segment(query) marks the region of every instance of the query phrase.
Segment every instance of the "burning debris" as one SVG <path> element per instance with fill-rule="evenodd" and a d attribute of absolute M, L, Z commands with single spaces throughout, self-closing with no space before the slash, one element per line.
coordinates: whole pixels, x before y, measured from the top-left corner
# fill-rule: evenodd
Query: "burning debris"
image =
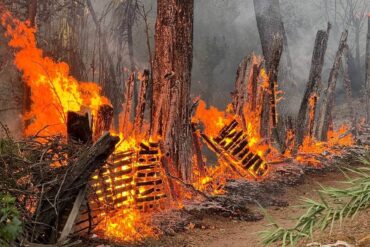
<path fill-rule="evenodd" d="M 80 82 L 71 76 L 68 65 L 49 58 L 36 46 L 35 29 L 16 19 L 8 12 L 3 12 L 0 23 L 6 28 L 10 46 L 16 49 L 15 62 L 31 92 L 31 109 L 23 116 L 28 123 L 25 127 L 24 134 L 28 139 L 23 142 L 4 139 L 16 152 L 8 156 L 0 152 L 5 167 L 3 176 L 16 176 L 16 199 L 22 209 L 22 216 L 27 221 L 22 238 L 28 242 L 49 243 L 62 242 L 70 236 L 85 236 L 93 233 L 102 238 L 123 241 L 134 241 L 149 237 L 155 237 L 166 230 L 153 223 L 155 216 L 173 210 L 189 213 L 214 213 L 251 220 L 258 220 L 262 216 L 249 210 L 248 206 L 257 200 L 264 205 L 284 205 L 281 201 L 268 195 L 270 189 L 295 184 L 303 176 L 305 169 L 325 169 L 325 162 L 333 163 L 337 157 L 344 158 L 349 150 L 355 148 L 355 133 L 360 132 L 361 127 L 344 125 L 334 130 L 332 118 L 332 109 L 334 105 L 334 93 L 340 65 L 347 48 L 347 32 L 343 32 L 331 72 L 327 90 L 319 104 L 321 76 L 330 28 L 317 34 L 312 60 L 310 75 L 297 119 L 279 115 L 278 108 L 281 92 L 278 88 L 278 69 L 283 46 L 283 36 L 276 34 L 271 41 L 270 57 L 263 58 L 253 54 L 245 58 L 239 66 L 231 103 L 224 112 L 212 106 L 207 108 L 205 102 L 198 100 L 190 104 L 190 87 L 182 81 L 190 78 L 188 74 L 179 72 L 155 73 L 146 70 L 139 74 L 132 72 L 127 82 L 120 129 L 112 125 L 117 119 L 116 112 L 108 98 L 102 95 L 100 86 L 94 83 Z M 203 143 L 217 156 L 217 164 L 211 165 L 205 159 Z M 158 30 L 163 29 L 168 37 L 172 37 L 163 23 L 169 13 L 161 11 L 158 24 Z M 158 56 L 153 67 L 171 67 L 167 60 Z M 189 67 L 189 57 L 184 56 L 180 62 Z M 188 28 L 193 25 L 184 20 L 180 28 Z M 347 96 L 351 96 L 349 80 L 346 80 Z M 148 100 L 150 87 L 153 93 L 150 106 Z M 135 90 L 136 81 L 140 81 L 140 91 Z M 182 33 L 184 42 L 191 38 Z M 166 45 L 162 42 L 159 47 L 166 51 Z M 12 188 L 7 185 L 4 189 L 13 193 Z M 151 108 L 151 114 L 145 114 L 146 108 Z M 173 57 L 164 52 L 164 58 Z M 152 115 L 148 121 L 145 115 Z M 357 123 L 352 116 L 351 123 Z M 64 137 L 53 137 L 58 134 Z"/>

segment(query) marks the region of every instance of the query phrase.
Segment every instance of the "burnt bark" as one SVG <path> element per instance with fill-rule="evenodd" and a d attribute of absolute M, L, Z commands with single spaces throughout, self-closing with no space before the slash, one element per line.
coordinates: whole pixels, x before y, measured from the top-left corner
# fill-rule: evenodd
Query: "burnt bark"
<path fill-rule="evenodd" d="M 327 141 L 327 133 L 329 129 L 330 125 L 330 121 L 332 118 L 331 113 L 332 115 L 332 110 L 334 103 L 334 96 L 336 85 L 336 83 L 339 71 L 339 67 L 342 59 L 343 51 L 347 45 L 347 40 L 348 32 L 344 31 L 341 36 L 339 45 L 329 77 L 328 86 L 325 92 L 319 114 L 319 117 L 316 130 L 316 138 L 321 141 Z"/>
<path fill-rule="evenodd" d="M 130 123 L 132 112 L 133 99 L 134 93 L 135 75 L 136 74 L 132 73 L 131 74 L 128 81 L 127 80 L 126 85 L 125 100 L 124 107 L 122 128 L 125 136 L 129 135 L 128 134 L 128 130 L 130 130 L 127 128 L 129 123 Z"/>
<path fill-rule="evenodd" d="M 146 101 L 148 88 L 149 78 L 149 73 L 151 73 L 147 70 L 144 70 L 143 74 L 140 77 L 140 89 L 138 98 L 138 102 L 136 108 L 134 124 L 135 134 L 140 134 L 142 130 L 143 123 L 145 110 L 146 106 Z"/>
<path fill-rule="evenodd" d="M 163 133 L 164 135 L 170 131 L 170 140 L 163 140 L 169 143 L 169 155 L 174 165 L 181 175 L 182 179 L 190 182 L 191 176 L 191 153 L 190 98 L 190 91 L 192 60 L 193 22 L 194 1 L 159 0 L 157 3 L 157 16 L 155 36 L 155 56 L 153 66 L 153 98 L 152 111 L 151 132 L 153 136 Z M 175 96 L 170 93 L 170 87 L 178 87 L 178 95 L 176 105 L 176 113 L 174 121 L 168 118 L 170 110 L 170 104 Z"/>
<path fill-rule="evenodd" d="M 23 85 L 22 110 L 23 115 L 24 115 L 31 110 L 31 106 L 32 102 L 31 97 L 31 89 L 25 82 Z M 29 26 L 33 28 L 35 28 L 36 19 L 37 13 L 37 0 L 29 0 L 28 7 L 28 16 Z M 26 119 L 24 123 L 25 127 L 26 127 L 30 124 L 30 120 Z"/>
<path fill-rule="evenodd" d="M 284 31 L 283 24 L 280 11 L 280 5 L 278 0 L 254 0 L 254 7 L 259 34 L 261 42 L 262 51 L 265 58 L 268 63 L 270 59 L 272 52 L 272 41 L 275 35 L 279 35 L 284 38 Z"/>
<path fill-rule="evenodd" d="M 355 110 L 352 103 L 352 89 L 350 77 L 349 72 L 349 48 L 347 43 L 343 51 L 344 60 L 343 63 L 343 81 L 346 94 L 347 103 L 350 111 L 351 121 L 353 128 L 355 128 L 355 135 L 357 135 L 356 124 L 356 115 Z"/>
<path fill-rule="evenodd" d="M 272 141 L 278 150 L 282 153 L 283 151 L 283 145 L 280 139 L 277 129 L 277 120 L 278 122 L 276 107 L 276 93 L 278 74 L 278 69 L 280 60 L 283 50 L 283 37 L 277 33 L 273 38 L 271 48 L 270 54 L 270 58 L 266 60 L 266 70 L 269 80 L 269 88 L 268 92 L 269 96 L 268 95 L 269 101 L 269 120 L 270 118 L 269 124 L 271 129 L 271 133 Z"/>
<path fill-rule="evenodd" d="M 100 106 L 96 117 L 94 135 L 94 140 L 97 140 L 105 131 L 109 131 L 112 123 L 114 111 L 111 105 L 103 105 L 101 106 Z"/>
<path fill-rule="evenodd" d="M 296 126 L 295 136 L 296 140 L 295 142 L 296 148 L 302 144 L 303 140 L 306 135 L 312 136 L 312 132 L 315 120 L 316 110 L 317 104 L 317 100 L 319 96 L 319 92 L 321 87 L 321 77 L 327 46 L 330 28 L 330 24 L 328 24 L 327 31 L 321 30 L 317 32 L 315 43 L 312 56 L 310 74 L 309 72 L 309 77 L 305 91 L 298 114 Z"/>

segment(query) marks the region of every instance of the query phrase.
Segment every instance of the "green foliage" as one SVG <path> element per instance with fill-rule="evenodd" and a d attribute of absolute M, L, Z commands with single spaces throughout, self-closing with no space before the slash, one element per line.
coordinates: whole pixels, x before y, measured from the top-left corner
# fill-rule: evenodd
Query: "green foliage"
<path fill-rule="evenodd" d="M 14 241 L 21 232 L 22 228 L 21 222 L 19 218 L 19 213 L 15 205 L 15 198 L 9 195 L 4 195 L 0 194 L 0 246 L 8 246 L 10 242 Z"/>
<path fill-rule="evenodd" d="M 303 215 L 298 218 L 294 227 L 290 228 L 284 228 L 280 226 L 265 212 L 271 223 L 270 225 L 273 229 L 267 230 L 260 233 L 264 245 L 268 245 L 277 242 L 281 241 L 283 246 L 293 246 L 302 238 L 312 237 L 314 230 L 318 230 L 322 231 L 326 229 L 330 226 L 330 233 L 336 221 L 341 225 L 344 218 L 352 218 L 356 216 L 359 211 L 369 208 L 370 204 L 370 153 L 365 157 L 358 157 L 359 160 L 364 166 L 357 169 L 346 169 L 351 173 L 355 174 L 357 178 L 352 179 L 346 175 L 347 179 L 345 182 L 349 187 L 343 189 L 331 187 L 323 187 L 318 191 L 320 198 L 318 201 L 307 198 L 303 198 L 303 204 L 298 207 L 302 207 L 307 210 Z"/>

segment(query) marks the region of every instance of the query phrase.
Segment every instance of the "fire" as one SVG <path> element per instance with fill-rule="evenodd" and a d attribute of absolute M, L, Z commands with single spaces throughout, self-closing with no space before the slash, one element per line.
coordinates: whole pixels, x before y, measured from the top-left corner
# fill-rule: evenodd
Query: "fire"
<path fill-rule="evenodd" d="M 216 135 L 221 129 L 225 124 L 229 123 L 232 119 L 232 115 L 230 114 L 226 111 L 221 111 L 215 107 L 211 106 L 208 109 L 206 103 L 202 100 L 200 100 L 196 111 L 195 114 L 192 119 L 193 122 L 202 122 L 205 128 L 204 131 L 207 135 L 212 136 Z"/>
<path fill-rule="evenodd" d="M 354 144 L 353 136 L 350 132 L 350 128 L 346 125 L 342 125 L 336 131 L 332 130 L 329 130 L 328 135 L 328 142 L 320 142 L 309 136 L 305 136 L 303 143 L 298 150 L 298 154 L 296 160 L 302 163 L 310 163 L 316 165 L 321 164 L 316 155 L 320 155 L 327 151 L 326 155 L 340 155 L 343 151 L 339 149 L 344 146 L 350 146 Z"/>
<path fill-rule="evenodd" d="M 38 48 L 35 36 L 36 29 L 28 27 L 27 23 L 22 22 L 13 17 L 9 12 L 5 12 L 1 18 L 1 23 L 6 29 L 6 34 L 10 39 L 9 46 L 17 49 L 14 62 L 17 68 L 22 71 L 24 80 L 31 91 L 31 109 L 23 118 L 31 120 L 30 126 L 26 126 L 25 135 L 33 135 L 42 129 L 47 126 L 45 132 L 49 135 L 66 133 L 66 113 L 71 110 L 76 112 L 88 109 L 95 115 L 100 105 L 109 103 L 108 99 L 101 95 L 101 89 L 96 83 L 86 83 L 80 82 L 72 76 L 70 74 L 69 66 L 65 63 L 61 62 L 57 62 L 53 59 L 44 55 L 42 50 Z"/>

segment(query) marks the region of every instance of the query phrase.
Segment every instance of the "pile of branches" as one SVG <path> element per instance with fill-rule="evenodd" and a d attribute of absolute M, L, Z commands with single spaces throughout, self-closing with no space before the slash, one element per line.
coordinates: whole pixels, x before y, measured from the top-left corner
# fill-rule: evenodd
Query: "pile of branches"
<path fill-rule="evenodd" d="M 119 138 L 110 136 L 108 132 L 93 145 L 85 145 L 78 143 L 67 142 L 64 136 L 44 136 L 38 135 L 19 140 L 13 139 L 5 126 L 1 125 L 3 130 L 3 135 L 0 135 L 0 191 L 15 198 L 15 204 L 19 212 L 22 223 L 22 233 L 17 240 L 18 244 L 22 242 L 55 243 L 68 215 L 69 208 L 78 194 L 86 185 L 93 171 L 102 165 L 113 151 Z"/>

